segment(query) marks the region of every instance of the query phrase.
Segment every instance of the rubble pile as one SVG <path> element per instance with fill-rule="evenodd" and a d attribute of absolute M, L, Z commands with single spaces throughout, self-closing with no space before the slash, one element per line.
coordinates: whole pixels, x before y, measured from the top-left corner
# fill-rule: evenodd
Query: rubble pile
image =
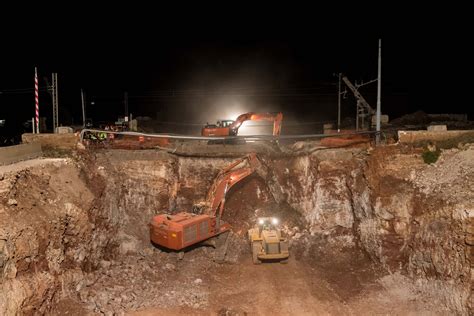
<path fill-rule="evenodd" d="M 75 300 L 82 302 L 88 311 L 110 315 L 122 315 L 126 312 L 157 306 L 164 308 L 184 306 L 200 309 L 208 307 L 208 290 L 203 281 L 199 276 L 207 274 L 212 266 L 212 262 L 201 259 L 194 254 L 185 261 L 181 261 L 175 256 L 171 256 L 156 249 L 151 249 L 141 256 L 130 256 L 118 261 L 102 261 L 100 269 L 88 275 L 75 286 Z M 193 264 L 196 273 L 191 273 L 188 265 Z M 183 270 L 188 272 L 183 274 Z"/>

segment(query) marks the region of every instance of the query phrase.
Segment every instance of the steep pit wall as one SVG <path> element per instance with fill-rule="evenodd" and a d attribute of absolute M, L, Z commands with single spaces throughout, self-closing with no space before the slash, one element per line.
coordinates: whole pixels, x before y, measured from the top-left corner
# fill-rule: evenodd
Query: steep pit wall
<path fill-rule="evenodd" d="M 311 247 L 311 243 L 322 236 L 328 241 L 327 246 L 342 252 L 347 248 L 359 247 L 391 273 L 399 271 L 414 278 L 420 291 L 425 292 L 431 299 L 440 301 L 451 310 L 463 314 L 468 314 L 471 277 L 472 227 L 469 223 L 473 216 L 473 147 L 444 151 L 439 161 L 433 166 L 424 163 L 419 152 L 398 147 L 386 147 L 375 150 L 351 149 L 322 150 L 296 157 L 261 157 L 268 171 L 265 179 L 254 175 L 235 186 L 228 197 L 224 216 L 233 226 L 237 235 L 242 237 L 258 216 L 277 214 L 295 244 L 305 248 L 306 255 L 318 258 L 318 248 Z M 3 177 L 2 184 L 0 242 L 0 263 L 2 270 L 0 305 L 0 314 L 14 314 L 19 311 L 46 312 L 54 301 L 70 294 L 68 289 L 74 289 L 84 274 L 108 262 L 150 250 L 148 224 L 153 214 L 188 210 L 193 203 L 205 198 L 209 185 L 219 170 L 234 159 L 181 157 L 155 151 L 101 150 L 79 164 L 68 162 L 30 170 Z"/>
<path fill-rule="evenodd" d="M 253 176 L 234 187 L 227 200 L 225 217 L 242 237 L 258 215 L 280 214 L 292 237 L 306 238 L 309 243 L 312 237 L 326 236 L 333 245 L 341 247 L 361 247 L 375 261 L 392 273 L 400 271 L 415 279 L 420 289 L 452 310 L 466 313 L 470 294 L 470 252 L 472 248 L 468 244 L 469 221 L 472 217 L 473 201 L 473 147 L 443 151 L 441 158 L 435 165 L 424 164 L 419 151 L 396 146 L 373 150 L 353 149 L 337 149 L 316 151 L 312 154 L 295 157 L 261 157 L 269 172 L 266 179 Z M 148 231 L 141 229 L 154 213 L 189 210 L 193 202 L 203 199 L 211 182 L 219 170 L 234 159 L 177 157 L 153 153 L 112 153 L 107 153 L 111 166 L 116 169 L 115 176 L 110 176 L 111 187 L 122 186 L 117 202 L 115 193 L 111 195 L 110 209 L 118 202 L 123 213 L 115 216 L 129 222 L 130 226 L 119 234 L 124 239 L 117 242 L 122 249 L 134 251 L 148 245 Z M 299 225 L 297 235 L 291 228 Z M 117 174 L 123 180 L 116 181 Z M 133 240 L 129 245 L 125 240 Z"/>
<path fill-rule="evenodd" d="M 80 174 L 79 169 L 71 159 L 57 159 L 46 163 L 14 173 L 0 175 L 0 315 L 31 314 L 44 314 L 49 310 L 54 299 L 68 295 L 64 285 L 81 279 L 84 272 L 90 271 L 102 256 L 100 225 L 94 217 L 101 212 L 94 208 L 95 198 L 86 185 Z"/>
<path fill-rule="evenodd" d="M 190 211 L 194 203 L 204 200 L 210 185 L 220 170 L 235 159 L 178 157 L 154 151 L 138 151 L 114 150 L 96 153 L 95 168 L 104 181 L 104 191 L 101 197 L 99 207 L 113 229 L 113 241 L 111 245 L 112 253 L 120 255 L 142 251 L 150 247 L 148 225 L 151 218 L 157 213 L 172 213 L 182 211 Z M 225 220 L 235 225 L 237 232 L 242 236 L 254 221 L 248 224 L 249 214 L 271 202 L 271 195 L 263 179 L 256 176 L 251 176 L 232 188 L 232 194 L 229 194 L 224 215 Z"/>
<path fill-rule="evenodd" d="M 397 148 L 386 148 L 372 152 L 364 173 L 371 192 L 371 203 L 374 213 L 373 217 L 359 217 L 360 239 L 369 253 L 378 258 L 392 272 L 400 269 L 407 272 L 417 283 L 422 291 L 429 294 L 433 299 L 441 302 L 452 310 L 468 314 L 471 291 L 472 244 L 468 244 L 469 227 L 472 220 L 474 207 L 474 146 L 461 149 L 444 150 L 439 160 L 433 165 L 427 165 L 421 159 L 419 154 L 411 152 L 403 153 Z M 374 237 L 380 244 L 374 243 Z"/>
<path fill-rule="evenodd" d="M 353 243 L 365 250 L 374 261 L 379 262 L 389 271 L 406 273 L 414 279 L 420 290 L 452 311 L 467 314 L 470 306 L 472 279 L 472 227 L 474 204 L 474 145 L 458 149 L 444 150 L 438 162 L 431 166 L 423 162 L 420 151 L 397 146 L 390 146 L 367 151 L 347 150 L 342 149 L 317 151 L 311 155 L 274 161 L 274 190 L 279 192 L 281 197 L 304 216 L 308 223 L 308 234 L 314 236 L 329 236 L 328 243 L 342 251 Z"/>

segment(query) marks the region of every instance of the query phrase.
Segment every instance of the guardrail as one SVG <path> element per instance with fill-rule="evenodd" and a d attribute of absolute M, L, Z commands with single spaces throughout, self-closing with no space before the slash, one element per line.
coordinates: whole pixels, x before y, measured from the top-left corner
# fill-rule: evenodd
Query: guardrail
<path fill-rule="evenodd" d="M 226 137 L 218 136 L 213 137 L 199 136 L 184 135 L 168 134 L 154 134 L 135 132 L 119 132 L 103 130 L 91 129 L 83 129 L 80 134 L 80 140 L 83 141 L 85 132 L 113 134 L 118 135 L 141 136 L 148 137 L 165 138 L 170 139 L 193 140 L 224 140 L 233 140 L 238 139 L 248 141 L 268 140 L 299 139 L 324 138 L 327 137 L 337 137 L 353 135 L 368 135 L 372 134 L 374 135 L 378 132 L 374 131 L 366 131 L 349 133 L 319 134 L 290 135 L 282 135 L 278 136 L 268 135 L 256 135 L 234 136 L 224 136 Z"/>

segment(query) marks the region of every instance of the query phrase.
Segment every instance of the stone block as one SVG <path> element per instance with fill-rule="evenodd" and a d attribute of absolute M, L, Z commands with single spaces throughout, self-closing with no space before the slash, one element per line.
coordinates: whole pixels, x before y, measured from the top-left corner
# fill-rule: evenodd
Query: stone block
<path fill-rule="evenodd" d="M 430 131 L 447 131 L 447 126 L 445 125 L 431 125 L 427 127 L 427 130 Z"/>

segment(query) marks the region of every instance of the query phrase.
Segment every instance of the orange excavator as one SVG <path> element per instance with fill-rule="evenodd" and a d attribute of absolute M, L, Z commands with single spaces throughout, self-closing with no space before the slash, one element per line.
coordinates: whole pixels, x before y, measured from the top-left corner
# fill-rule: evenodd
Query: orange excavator
<path fill-rule="evenodd" d="M 245 121 L 273 121 L 273 136 L 279 136 L 281 131 L 281 127 L 283 116 L 282 112 L 274 113 L 262 113 L 248 112 L 240 115 L 235 121 L 229 120 L 222 120 L 217 122 L 217 124 L 206 124 L 202 130 L 202 136 L 237 136 L 238 130 Z"/>
<path fill-rule="evenodd" d="M 162 214 L 154 216 L 150 225 L 150 238 L 153 243 L 169 249 L 180 250 L 208 239 L 215 236 L 226 235 L 225 240 L 227 240 L 227 234 L 222 234 L 230 231 L 230 225 L 222 220 L 222 216 L 226 199 L 226 195 L 233 186 L 260 168 L 261 164 L 256 155 L 252 153 L 234 162 L 219 172 L 208 192 L 206 200 L 193 206 L 192 212 L 180 212 L 176 214 Z"/>

